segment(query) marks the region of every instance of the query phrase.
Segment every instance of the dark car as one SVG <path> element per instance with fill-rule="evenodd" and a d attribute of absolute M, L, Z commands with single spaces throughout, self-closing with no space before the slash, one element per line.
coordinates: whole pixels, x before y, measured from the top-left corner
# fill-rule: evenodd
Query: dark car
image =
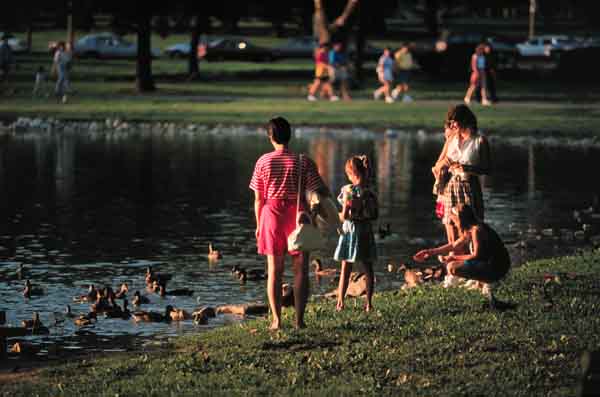
<path fill-rule="evenodd" d="M 257 62 L 268 62 L 275 59 L 275 55 L 270 49 L 258 46 L 251 43 L 244 39 L 236 38 L 219 38 L 209 42 L 203 55 L 202 58 L 208 61 L 216 61 L 231 60 Z"/>

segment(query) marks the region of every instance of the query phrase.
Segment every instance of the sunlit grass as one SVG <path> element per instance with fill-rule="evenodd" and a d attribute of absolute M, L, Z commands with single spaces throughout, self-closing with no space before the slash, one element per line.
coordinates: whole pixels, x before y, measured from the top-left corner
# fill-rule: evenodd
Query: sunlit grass
<path fill-rule="evenodd" d="M 392 395 L 546 395 L 559 396 L 574 395 L 578 384 L 581 352 L 600 347 L 600 320 L 597 315 L 600 299 L 595 291 L 599 277 L 597 264 L 600 254 L 596 252 L 572 257 L 538 261 L 513 270 L 497 292 L 500 299 L 518 304 L 517 309 L 498 313 L 483 307 L 484 300 L 479 293 L 460 289 L 447 290 L 434 286 L 377 294 L 374 299 L 375 311 L 367 316 L 362 310 L 362 300 L 350 300 L 347 311 L 336 314 L 333 301 L 311 302 L 308 307 L 307 330 L 295 331 L 291 329 L 293 311 L 285 309 L 284 331 L 273 333 L 266 329 L 267 321 L 263 319 L 172 340 L 171 347 L 164 351 L 118 355 L 50 368 L 26 382 L 8 386 L 1 392 L 13 395 L 131 395 L 201 395 L 215 393 L 231 395 L 344 395 L 349 393 Z M 543 277 L 550 273 L 554 278 Z"/>

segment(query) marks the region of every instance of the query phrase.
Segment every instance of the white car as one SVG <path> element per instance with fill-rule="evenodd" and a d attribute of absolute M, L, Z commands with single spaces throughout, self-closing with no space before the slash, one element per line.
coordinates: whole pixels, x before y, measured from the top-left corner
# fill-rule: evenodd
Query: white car
<path fill-rule="evenodd" d="M 9 35 L 7 42 L 13 53 L 19 53 L 26 52 L 28 49 L 26 42 L 22 40 Z M 0 37 L 4 36 L 4 32 L 0 32 Z"/>
<path fill-rule="evenodd" d="M 74 52 L 77 57 L 88 58 L 133 58 L 137 57 L 137 44 L 129 42 L 117 35 L 112 33 L 100 33 L 96 34 L 90 34 L 82 37 L 74 43 Z M 160 57 L 160 49 L 153 48 L 151 51 L 152 57 Z M 52 53 L 55 50 L 57 43 L 51 42 L 48 47 Z"/>
<path fill-rule="evenodd" d="M 569 51 L 578 47 L 577 43 L 567 36 L 561 35 L 545 35 L 543 36 L 535 36 L 525 42 L 517 44 L 517 49 L 520 55 L 526 57 L 547 57 L 551 56 L 553 51 Z"/>

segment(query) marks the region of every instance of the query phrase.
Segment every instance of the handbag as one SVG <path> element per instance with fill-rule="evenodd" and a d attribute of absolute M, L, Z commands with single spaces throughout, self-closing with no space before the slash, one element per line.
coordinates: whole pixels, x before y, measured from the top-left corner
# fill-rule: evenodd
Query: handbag
<path fill-rule="evenodd" d="M 288 251 L 310 251 L 322 248 L 324 247 L 324 242 L 319 229 L 312 224 L 310 215 L 306 212 L 300 210 L 300 200 L 302 189 L 301 190 L 302 175 L 303 156 L 302 153 L 299 157 L 300 166 L 299 169 L 298 193 L 296 215 L 296 223 L 297 225 L 293 232 L 289 235 L 287 243 L 288 247 Z"/>

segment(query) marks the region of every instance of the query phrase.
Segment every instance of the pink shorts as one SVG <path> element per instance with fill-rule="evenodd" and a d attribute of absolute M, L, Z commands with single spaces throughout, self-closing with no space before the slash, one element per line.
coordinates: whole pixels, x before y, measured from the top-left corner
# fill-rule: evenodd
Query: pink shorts
<path fill-rule="evenodd" d="M 268 199 L 263 207 L 261 212 L 259 229 L 260 233 L 257 243 L 258 253 L 262 255 L 284 256 L 287 252 L 291 255 L 298 255 L 298 251 L 288 252 L 287 245 L 287 241 L 288 237 L 296 227 L 297 208 L 297 204 L 296 200 L 286 200 Z"/>

